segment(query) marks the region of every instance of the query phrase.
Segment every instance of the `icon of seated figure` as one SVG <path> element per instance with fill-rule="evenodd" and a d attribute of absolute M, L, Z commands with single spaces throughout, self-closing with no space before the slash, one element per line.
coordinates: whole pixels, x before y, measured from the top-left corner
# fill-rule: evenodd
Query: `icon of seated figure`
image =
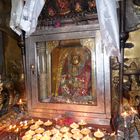
<path fill-rule="evenodd" d="M 86 48 L 79 48 L 79 51 L 70 51 L 72 52 L 68 54 L 65 60 L 64 65 L 62 69 L 61 75 L 61 79 L 59 87 L 58 94 L 61 95 L 65 94 L 77 96 L 85 96 L 90 95 L 91 91 L 91 58 L 90 51 Z"/>

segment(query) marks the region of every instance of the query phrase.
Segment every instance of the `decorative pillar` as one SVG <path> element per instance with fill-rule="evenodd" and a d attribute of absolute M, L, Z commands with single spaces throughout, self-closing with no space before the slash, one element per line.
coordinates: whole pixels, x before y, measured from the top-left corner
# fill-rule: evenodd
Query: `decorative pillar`
<path fill-rule="evenodd" d="M 127 38 L 128 40 L 128 34 L 125 30 L 125 21 L 126 17 L 125 19 L 126 15 L 126 0 L 122 0 L 121 2 L 120 0 L 120 17 L 119 15 L 120 19 L 120 51 L 121 55 L 120 66 L 120 70 L 119 74 L 120 80 L 119 79 L 120 83 L 119 86 L 119 90 L 120 96 L 119 94 L 120 98 L 120 114 L 122 111 L 122 105 L 123 99 L 122 101 L 123 97 L 123 82 L 124 66 L 124 50 L 126 43 Z"/>
<path fill-rule="evenodd" d="M 25 78 L 26 72 L 26 68 L 25 53 L 25 33 L 23 30 L 21 36 L 20 40 L 18 40 L 18 46 L 19 46 L 21 50 L 22 60 L 22 73 L 20 75 L 20 81 L 19 81 L 21 85 L 22 89 L 21 87 L 21 96 L 22 94 L 21 98 L 26 100 L 26 96 L 25 93 L 26 95 L 25 88 L 25 80 L 26 82 Z"/>
<path fill-rule="evenodd" d="M 42 101 L 46 99 L 47 99 L 48 94 L 47 96 L 48 91 L 47 86 L 47 61 L 46 46 L 46 42 L 41 42 L 39 43 L 38 44 L 38 49 L 37 47 L 38 53 L 38 66 L 39 82 L 39 99 Z"/>

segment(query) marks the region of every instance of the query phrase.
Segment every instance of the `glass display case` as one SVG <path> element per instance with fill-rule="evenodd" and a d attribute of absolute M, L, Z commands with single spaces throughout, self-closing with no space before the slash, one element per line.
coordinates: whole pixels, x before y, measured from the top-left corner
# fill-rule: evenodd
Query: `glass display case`
<path fill-rule="evenodd" d="M 109 57 L 105 52 L 101 44 L 101 41 L 98 23 L 93 25 L 83 25 L 68 27 L 64 27 L 40 30 L 37 30 L 33 35 L 26 39 L 26 83 L 28 99 L 28 105 L 29 113 L 31 116 L 43 118 L 54 118 L 58 116 L 69 112 L 75 120 L 86 119 L 90 123 L 98 124 L 103 125 L 109 125 L 111 116 L 111 103 L 110 80 L 110 66 Z"/>
<path fill-rule="evenodd" d="M 52 41 L 37 43 L 37 60 L 38 64 L 37 68 L 38 76 L 39 96 L 38 94 L 40 102 L 57 103 L 82 104 L 86 104 L 95 105 L 96 103 L 96 98 L 95 87 L 96 83 L 95 74 L 95 47 L 94 49 L 95 45 L 94 46 L 95 41 L 93 37 L 88 39 L 81 39 Z"/>

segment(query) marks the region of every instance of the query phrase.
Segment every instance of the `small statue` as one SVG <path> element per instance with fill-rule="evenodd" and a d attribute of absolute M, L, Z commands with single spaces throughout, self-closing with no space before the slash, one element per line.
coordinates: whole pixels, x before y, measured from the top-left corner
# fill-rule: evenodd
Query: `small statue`
<path fill-rule="evenodd" d="M 131 91 L 135 91 L 140 89 L 140 87 L 138 85 L 137 80 L 135 75 L 132 75 L 131 78 Z"/>

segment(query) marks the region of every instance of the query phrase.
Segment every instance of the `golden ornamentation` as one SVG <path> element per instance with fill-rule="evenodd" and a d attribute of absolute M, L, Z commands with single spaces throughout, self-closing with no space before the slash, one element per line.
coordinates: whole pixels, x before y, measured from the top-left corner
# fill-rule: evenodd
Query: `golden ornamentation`
<path fill-rule="evenodd" d="M 59 45 L 59 41 L 50 41 L 46 42 L 46 44 L 47 50 L 49 54 L 53 51 L 53 49 Z"/>
<path fill-rule="evenodd" d="M 95 45 L 94 42 L 95 40 L 93 38 L 89 38 L 87 39 L 80 39 L 80 41 L 81 45 L 90 49 L 91 51 L 91 47 L 93 51 Z"/>

